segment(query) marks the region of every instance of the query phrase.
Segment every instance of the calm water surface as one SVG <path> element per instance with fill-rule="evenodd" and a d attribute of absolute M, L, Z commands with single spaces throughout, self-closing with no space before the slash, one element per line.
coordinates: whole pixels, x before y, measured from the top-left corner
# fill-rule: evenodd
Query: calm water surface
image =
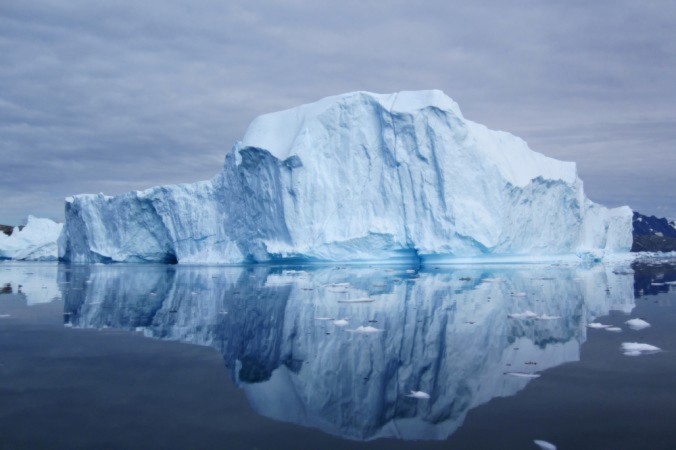
<path fill-rule="evenodd" d="M 73 265 L 0 263 L 0 448 L 194 448 L 273 449 L 536 448 L 533 439 L 544 439 L 563 449 L 676 449 L 676 265 L 658 262 L 630 266 L 484 265 L 456 267 L 354 267 L 314 266 L 196 267 L 157 265 Z M 661 347 L 662 352 L 632 357 L 621 352 L 623 342 L 641 342 Z M 640 316 L 653 326 L 636 332 L 624 322 Z M 586 327 L 594 321 L 621 328 L 618 332 Z M 410 397 L 411 391 L 425 391 L 430 399 Z"/>

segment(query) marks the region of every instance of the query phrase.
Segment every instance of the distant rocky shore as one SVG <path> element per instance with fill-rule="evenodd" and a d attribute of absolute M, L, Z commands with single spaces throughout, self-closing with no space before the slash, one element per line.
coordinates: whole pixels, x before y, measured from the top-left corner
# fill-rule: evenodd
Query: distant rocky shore
<path fill-rule="evenodd" d="M 13 226 L 5 225 L 0 224 L 0 232 L 4 233 L 5 235 L 10 236 L 12 233 L 14 228 Z M 19 229 L 22 230 L 23 228 L 23 226 L 19 226 Z"/>

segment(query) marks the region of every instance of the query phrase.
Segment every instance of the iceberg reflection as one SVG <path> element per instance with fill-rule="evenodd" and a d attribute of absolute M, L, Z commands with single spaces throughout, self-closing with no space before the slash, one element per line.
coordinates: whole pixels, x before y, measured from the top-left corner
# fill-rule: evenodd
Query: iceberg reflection
<path fill-rule="evenodd" d="M 469 410 L 496 397 L 512 396 L 534 379 L 530 375 L 579 358 L 580 345 L 586 338 L 587 324 L 612 310 L 631 311 L 634 305 L 632 273 L 597 265 L 591 268 L 540 266 L 474 266 L 416 271 L 409 268 L 335 267 L 195 267 L 158 265 L 120 266 L 60 266 L 58 277 L 68 325 L 86 328 L 116 327 L 143 332 L 145 336 L 211 346 L 220 351 L 233 379 L 245 392 L 253 408 L 264 416 L 317 428 L 345 438 L 363 440 L 385 437 L 408 439 L 445 439 L 461 425 Z M 430 394 L 430 399 L 409 396 L 412 390 Z M 360 327 L 383 331 L 360 334 Z"/>

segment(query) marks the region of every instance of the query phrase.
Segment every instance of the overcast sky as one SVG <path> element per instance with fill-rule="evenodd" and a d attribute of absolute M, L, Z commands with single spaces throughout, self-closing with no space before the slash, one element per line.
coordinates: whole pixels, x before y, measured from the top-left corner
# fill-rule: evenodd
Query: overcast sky
<path fill-rule="evenodd" d="M 459 103 L 466 118 L 524 137 L 532 149 L 557 158 L 576 161 L 590 199 L 611 206 L 626 204 L 642 212 L 676 217 L 676 1 L 426 1 L 212 1 L 86 0 L 18 1 L 0 0 L 0 223 L 22 223 L 28 214 L 63 219 L 63 198 L 76 193 L 118 193 L 169 183 L 190 182 L 211 178 L 219 172 L 226 152 L 243 135 L 249 122 L 257 115 L 310 102 L 329 95 L 358 90 L 378 92 L 440 88 Z"/>

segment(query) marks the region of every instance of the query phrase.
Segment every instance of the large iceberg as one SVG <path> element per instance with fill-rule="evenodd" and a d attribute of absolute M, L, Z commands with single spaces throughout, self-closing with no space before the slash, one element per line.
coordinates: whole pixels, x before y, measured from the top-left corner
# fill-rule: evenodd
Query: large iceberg
<path fill-rule="evenodd" d="M 257 117 L 241 140 L 226 156 L 223 171 L 212 180 L 190 184 L 158 187 L 117 196 L 79 195 L 66 200 L 66 224 L 59 244 L 61 259 L 74 262 L 155 261 L 190 263 L 230 263 L 293 260 L 335 261 L 499 257 L 513 259 L 590 254 L 596 257 L 629 250 L 632 243 L 632 211 L 627 207 L 608 209 L 587 200 L 574 163 L 555 160 L 530 150 L 524 141 L 508 133 L 494 131 L 464 118 L 457 104 L 440 91 L 418 91 L 385 95 L 357 92 L 326 98 L 311 104 Z"/>
<path fill-rule="evenodd" d="M 0 232 L 0 259 L 28 260 L 39 261 L 56 260 L 58 255 L 57 241 L 64 225 L 45 218 L 37 218 L 29 215 L 26 226 L 21 229 L 18 226 L 13 229 L 12 234 L 8 236 Z"/>

